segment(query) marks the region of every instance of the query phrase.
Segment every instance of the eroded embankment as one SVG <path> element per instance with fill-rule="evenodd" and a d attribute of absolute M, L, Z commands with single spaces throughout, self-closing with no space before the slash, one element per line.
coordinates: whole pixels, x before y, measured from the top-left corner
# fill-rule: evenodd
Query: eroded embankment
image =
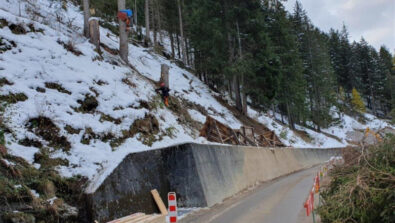
<path fill-rule="evenodd" d="M 177 194 L 178 207 L 200 207 L 211 206 L 259 182 L 265 181 L 325 162 L 331 157 L 341 155 L 341 149 L 296 149 L 288 148 L 278 149 L 212 145 L 186 144 L 162 149 L 130 154 L 122 162 L 95 192 L 87 195 L 87 219 L 90 223 L 94 220 L 105 221 L 137 212 L 153 213 L 158 211 L 150 193 L 151 189 L 157 189 L 164 200 L 167 196 L 167 192 L 174 190 Z"/>

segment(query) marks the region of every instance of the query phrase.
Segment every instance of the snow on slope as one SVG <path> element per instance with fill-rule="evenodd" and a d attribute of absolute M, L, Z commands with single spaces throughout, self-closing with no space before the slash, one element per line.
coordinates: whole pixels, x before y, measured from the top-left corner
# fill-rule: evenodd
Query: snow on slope
<path fill-rule="evenodd" d="M 80 35 L 82 15 L 77 6 L 67 4 L 68 11 L 59 9 L 60 5 L 55 2 L 40 0 L 36 1 L 38 13 L 42 15 L 37 23 L 31 20 L 29 14 L 22 13 L 22 17 L 18 16 L 17 0 L 0 0 L 0 17 L 10 23 L 21 24 L 29 31 L 28 24 L 32 23 L 35 29 L 42 29 L 43 33 L 30 32 L 22 35 L 16 35 L 7 27 L 0 29 L 0 36 L 9 41 L 14 41 L 17 47 L 3 53 L 0 60 L 1 76 L 6 78 L 13 85 L 4 85 L 1 89 L 1 95 L 24 93 L 28 100 L 7 106 L 4 114 L 6 125 L 14 132 L 6 135 L 10 153 L 23 157 L 32 164 L 34 153 L 39 152 L 37 148 L 19 145 L 18 141 L 26 138 L 36 140 L 47 146 L 49 144 L 26 129 L 26 123 L 32 118 L 43 116 L 50 118 L 61 130 L 60 134 L 66 137 L 71 144 L 71 150 L 67 152 L 52 149 L 52 158 L 66 158 L 69 162 L 69 166 L 59 166 L 59 172 L 65 176 L 82 175 L 100 183 L 127 154 L 187 142 L 206 142 L 197 136 L 197 132 L 187 128 L 178 122 L 178 117 L 166 109 L 159 108 L 153 113 L 140 106 L 140 100 L 151 102 L 156 95 L 152 84 L 126 67 L 111 64 L 114 59 L 111 55 L 104 53 L 104 60 L 100 60 L 92 45 Z M 235 128 L 240 128 L 240 122 L 213 98 L 211 91 L 190 73 L 176 66 L 163 58 L 147 53 L 145 48 L 130 46 L 130 61 L 145 75 L 155 80 L 159 80 L 160 66 L 163 62 L 171 67 L 171 82 L 172 94 L 201 105 L 207 109 L 210 115 L 223 122 L 228 123 Z M 135 120 L 143 118 L 148 112 L 155 115 L 160 124 L 161 132 L 173 127 L 175 133 L 175 137 L 165 136 L 150 147 L 139 141 L 137 136 L 128 139 L 120 146 L 114 149 L 109 143 L 96 140 L 87 145 L 80 142 L 85 130 L 90 127 L 98 136 L 109 133 L 119 137 L 123 130 L 128 130 Z M 73 109 L 80 106 L 76 101 L 84 99 L 86 95 L 96 95 L 99 105 L 94 113 L 81 113 Z M 118 47 L 117 40 L 107 36 L 108 30 L 101 28 L 101 41 L 114 49 Z M 56 13 L 66 20 L 74 20 L 74 29 L 58 23 L 53 20 L 48 21 L 43 19 L 53 17 Z M 84 54 L 79 56 L 74 55 L 56 41 L 66 42 L 72 41 L 75 48 Z M 58 83 L 71 95 L 52 89 L 46 89 L 45 83 Z M 123 120 L 120 124 L 100 120 L 102 113 Z M 78 134 L 71 134 L 64 130 L 66 125 L 83 130 Z M 203 115 L 195 110 L 189 110 L 199 122 L 204 122 Z M 126 77 L 135 87 L 129 86 L 122 81 Z M 38 88 L 45 89 L 45 93 L 37 91 Z M 22 4 L 22 9 L 30 7 Z M 183 74 L 187 75 L 188 79 L 184 78 Z M 48 25 L 40 24 L 45 21 Z"/>
<path fill-rule="evenodd" d="M 91 44 L 80 35 L 83 23 L 82 14 L 77 6 L 67 3 L 67 11 L 61 8 L 60 2 L 47 0 L 36 0 L 29 3 L 22 1 L 21 5 L 22 13 L 19 17 L 19 0 L 0 0 L 0 18 L 16 24 L 23 24 L 28 31 L 31 23 L 36 29 L 43 29 L 43 33 L 33 31 L 23 35 L 14 35 L 7 26 L 0 30 L 0 36 L 8 41 L 14 41 L 17 47 L 0 54 L 0 78 L 4 77 L 14 84 L 1 87 L 1 95 L 12 93 L 23 93 L 28 96 L 28 100 L 7 106 L 4 115 L 5 124 L 14 132 L 6 135 L 9 150 L 12 154 L 23 157 L 31 163 L 34 163 L 34 154 L 40 149 L 21 145 L 17 142 L 25 138 L 37 140 L 48 146 L 47 142 L 26 129 L 26 122 L 32 118 L 43 116 L 50 118 L 60 130 L 60 134 L 66 137 L 71 144 L 71 149 L 68 153 L 51 148 L 53 158 L 63 158 L 69 160 L 69 166 L 59 166 L 58 170 L 64 176 L 82 175 L 88 177 L 92 182 L 89 189 L 94 190 L 127 154 L 186 142 L 209 143 L 196 135 L 197 131 L 179 123 L 178 117 L 167 109 L 159 108 L 152 112 L 141 106 L 141 101 L 151 102 L 156 95 L 152 83 L 141 77 L 126 66 L 113 64 L 121 64 L 118 58 L 105 52 L 102 60 Z M 155 81 L 159 81 L 161 64 L 167 64 L 170 68 L 170 82 L 171 94 L 181 99 L 200 105 L 214 118 L 234 128 L 239 128 L 241 124 L 234 116 L 213 97 L 215 94 L 194 75 L 161 56 L 154 54 L 151 49 L 129 45 L 129 61 L 141 74 Z M 128 130 L 135 120 L 143 118 L 148 113 L 154 115 L 159 122 L 162 133 L 171 128 L 177 133 L 173 137 L 165 135 L 150 146 L 145 145 L 138 139 L 139 135 L 128 139 L 118 147 L 112 148 L 108 142 L 93 139 L 88 146 L 80 142 L 86 129 L 91 128 L 98 136 L 110 133 L 116 137 L 121 135 L 123 130 Z M 325 130 L 338 132 L 343 142 L 339 142 L 322 134 L 305 129 L 314 140 L 308 144 L 288 128 L 277 123 L 269 116 L 250 110 L 250 116 L 255 118 L 279 135 L 284 135 L 283 142 L 287 145 L 303 148 L 310 147 L 338 147 L 346 145 L 345 134 L 352 124 L 351 118 L 345 116 L 344 125 L 346 129 L 335 127 Z M 77 101 L 84 99 L 86 95 L 96 96 L 99 104 L 94 113 L 82 113 L 72 109 L 80 106 Z M 114 49 L 118 48 L 118 39 L 108 30 L 101 27 L 101 42 Z M 39 92 L 37 88 L 45 89 L 45 82 L 61 84 L 71 95 L 47 88 L 45 93 Z M 83 55 L 77 56 L 66 50 L 59 44 L 58 40 L 66 43 L 70 40 Z M 205 116 L 197 110 L 189 109 L 188 111 L 192 118 L 201 123 L 205 122 Z M 102 113 L 121 120 L 120 124 L 101 120 Z M 77 134 L 68 133 L 65 129 L 66 125 L 82 130 Z M 130 86 L 124 83 L 125 78 L 136 86 Z M 63 22 L 56 22 L 56 15 L 59 15 Z M 36 11 L 35 17 L 26 11 Z M 371 121 L 375 125 L 381 125 L 380 121 Z"/>

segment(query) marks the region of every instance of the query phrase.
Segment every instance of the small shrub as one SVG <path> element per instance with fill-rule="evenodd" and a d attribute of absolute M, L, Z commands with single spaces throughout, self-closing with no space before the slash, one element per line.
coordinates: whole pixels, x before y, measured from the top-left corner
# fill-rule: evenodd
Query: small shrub
<path fill-rule="evenodd" d="M 287 130 L 283 130 L 282 132 L 281 130 L 280 137 L 281 138 L 283 139 L 286 140 L 288 135 L 288 131 Z"/>
<path fill-rule="evenodd" d="M 71 92 L 67 90 L 62 86 L 60 84 L 52 82 L 46 82 L 45 85 L 45 87 L 49 89 L 53 89 L 66 94 L 71 95 Z"/>
<path fill-rule="evenodd" d="M 6 103 L 10 104 L 14 104 L 18 102 L 25 101 L 29 98 L 24 94 L 22 93 L 18 93 L 16 94 L 11 93 L 7 95 L 0 95 L 0 101 L 6 102 Z"/>
<path fill-rule="evenodd" d="M 391 117 L 391 123 L 395 125 L 395 108 L 393 109 L 392 109 L 390 113 L 389 112 L 389 116 Z"/>
<path fill-rule="evenodd" d="M 176 128 L 174 127 L 170 127 L 165 129 L 165 134 L 171 138 L 175 137 Z"/>
<path fill-rule="evenodd" d="M 106 121 L 110 122 L 114 122 L 113 123 L 118 125 L 122 123 L 122 120 L 118 118 L 114 118 L 109 115 L 105 114 L 102 114 L 99 121 L 102 122 Z"/>
<path fill-rule="evenodd" d="M 324 204 L 317 209 L 323 223 L 342 222 L 357 222 L 361 223 L 382 222 L 392 222 L 395 218 L 394 206 L 395 204 L 395 186 L 394 181 L 395 159 L 395 152 L 394 148 L 395 142 L 395 137 L 394 136 L 385 140 L 382 144 L 366 148 L 358 149 L 349 148 L 345 151 L 344 156 L 345 164 L 342 166 L 338 166 L 329 173 L 332 178 L 329 186 L 321 194 Z"/>
<path fill-rule="evenodd" d="M 66 43 L 60 40 L 59 40 L 56 42 L 63 46 L 66 50 L 72 53 L 77 56 L 83 55 L 83 53 L 77 49 L 75 48 L 74 44 L 70 41 L 69 41 Z"/>
<path fill-rule="evenodd" d="M 22 25 L 18 24 L 11 24 L 8 26 L 12 33 L 18 35 L 22 34 L 26 34 L 27 32 L 26 30 Z"/>
<path fill-rule="evenodd" d="M 352 90 L 352 98 L 351 102 L 353 109 L 357 111 L 358 112 L 362 113 L 366 112 L 366 108 L 358 91 L 354 88 Z"/>
<path fill-rule="evenodd" d="M 79 134 L 81 130 L 82 129 L 76 129 L 69 125 L 67 125 L 66 124 L 65 129 L 69 134 Z"/>
<path fill-rule="evenodd" d="M 17 46 L 15 42 L 11 40 L 12 41 L 8 40 L 7 40 L 2 37 L 0 37 L 0 54 L 12 49 L 13 48 L 15 48 Z"/>
<path fill-rule="evenodd" d="M 56 148 L 60 148 L 65 151 L 67 151 L 71 148 L 71 144 L 68 141 L 65 136 L 60 136 L 59 134 L 60 130 L 49 118 L 40 116 L 36 118 L 30 119 L 26 125 L 29 131 L 30 131 L 41 137 L 45 140 L 49 142 L 49 146 Z"/>
<path fill-rule="evenodd" d="M 84 100 L 78 100 L 77 102 L 82 105 L 78 108 L 76 110 L 80 112 L 87 113 L 92 112 L 97 108 L 99 104 L 97 100 L 94 96 L 90 95 L 86 95 Z"/>
<path fill-rule="evenodd" d="M 5 145 L 5 138 L 4 131 L 0 129 L 0 145 Z"/>

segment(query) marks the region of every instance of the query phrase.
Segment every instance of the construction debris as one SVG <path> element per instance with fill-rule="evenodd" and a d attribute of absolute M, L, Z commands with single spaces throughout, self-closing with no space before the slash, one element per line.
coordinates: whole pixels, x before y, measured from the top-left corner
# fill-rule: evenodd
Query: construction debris
<path fill-rule="evenodd" d="M 234 145 L 254 146 L 259 147 L 283 147 L 285 146 L 276 135 L 274 132 L 269 130 L 261 132 L 256 132 L 253 127 L 249 127 L 243 126 L 239 129 L 233 129 L 220 122 L 209 116 L 207 116 L 206 121 L 203 127 L 200 132 L 200 137 L 205 137 L 208 141 Z"/>

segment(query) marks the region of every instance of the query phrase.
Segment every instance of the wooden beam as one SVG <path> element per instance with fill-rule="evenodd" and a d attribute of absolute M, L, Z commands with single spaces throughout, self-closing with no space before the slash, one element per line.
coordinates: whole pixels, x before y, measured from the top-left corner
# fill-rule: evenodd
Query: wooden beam
<path fill-rule="evenodd" d="M 240 142 L 239 139 L 236 134 L 235 132 L 236 131 L 232 129 L 233 138 L 234 136 L 235 138 L 238 146 L 239 144 L 240 146 Z"/>
<path fill-rule="evenodd" d="M 217 123 L 214 119 L 214 123 L 219 136 L 221 140 L 221 143 L 225 143 L 224 142 L 223 140 L 220 132 L 217 125 Z"/>
<path fill-rule="evenodd" d="M 155 189 L 150 191 L 152 192 L 151 193 L 160 211 L 162 215 L 168 215 L 168 212 L 165 205 L 164 204 L 157 190 Z"/>

